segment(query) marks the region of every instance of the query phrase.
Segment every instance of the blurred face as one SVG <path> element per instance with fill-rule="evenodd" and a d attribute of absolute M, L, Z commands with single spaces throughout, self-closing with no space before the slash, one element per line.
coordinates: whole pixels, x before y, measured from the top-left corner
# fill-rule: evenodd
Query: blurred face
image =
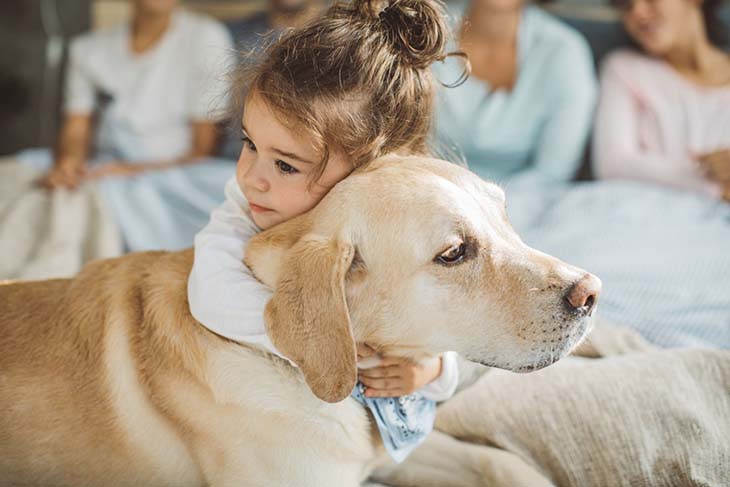
<path fill-rule="evenodd" d="M 472 6 L 483 9 L 495 12 L 506 12 L 518 10 L 523 7 L 524 1 L 522 0 L 473 0 Z"/>
<path fill-rule="evenodd" d="M 178 3 L 178 0 L 133 0 L 134 7 L 141 13 L 153 15 L 158 15 L 167 14 L 174 10 Z"/>
<path fill-rule="evenodd" d="M 312 4 L 315 3 L 311 0 L 271 0 L 272 7 L 278 11 L 294 13 L 304 10 Z"/>
<path fill-rule="evenodd" d="M 260 228 L 265 229 L 299 215 L 313 208 L 335 184 L 347 176 L 353 170 L 348 160 L 336 154 L 331 155 L 322 176 L 315 181 L 311 180 L 318 168 L 320 157 L 310 142 L 281 124 L 262 99 L 254 94 L 246 102 L 242 123 L 243 145 L 237 166 L 237 181 L 248 202 L 253 220 Z"/>
<path fill-rule="evenodd" d="M 682 44 L 693 36 L 692 30 L 696 24 L 697 17 L 702 15 L 699 1 L 693 0 L 621 0 L 617 3 L 622 15 L 622 19 L 627 31 L 642 48 L 650 54 L 660 56 L 666 54 L 676 46 Z"/>

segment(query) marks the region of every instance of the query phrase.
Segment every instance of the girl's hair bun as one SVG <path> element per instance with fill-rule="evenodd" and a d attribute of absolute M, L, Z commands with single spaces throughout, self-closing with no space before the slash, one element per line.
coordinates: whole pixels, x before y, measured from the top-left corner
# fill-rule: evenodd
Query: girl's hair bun
<path fill-rule="evenodd" d="M 354 6 L 359 15 L 363 16 L 374 31 L 382 33 L 393 51 L 404 61 L 416 69 L 425 69 L 436 61 L 443 60 L 448 33 L 448 26 L 443 5 L 439 0 L 355 0 Z"/>

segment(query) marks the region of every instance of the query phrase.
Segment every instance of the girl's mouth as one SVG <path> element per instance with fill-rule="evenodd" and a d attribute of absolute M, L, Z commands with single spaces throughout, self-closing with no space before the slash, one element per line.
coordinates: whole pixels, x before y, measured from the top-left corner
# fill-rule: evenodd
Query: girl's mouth
<path fill-rule="evenodd" d="M 251 203 L 249 201 L 249 207 L 252 212 L 258 213 L 268 211 L 272 210 L 271 209 Z"/>

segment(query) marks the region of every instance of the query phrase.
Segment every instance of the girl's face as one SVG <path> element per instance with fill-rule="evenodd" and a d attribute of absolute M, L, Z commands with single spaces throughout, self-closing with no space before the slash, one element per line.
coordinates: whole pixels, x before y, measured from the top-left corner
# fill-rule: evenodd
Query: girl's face
<path fill-rule="evenodd" d="M 283 126 L 260 97 L 253 95 L 246 102 L 242 123 L 243 137 L 243 147 L 237 165 L 237 181 L 248 202 L 254 222 L 262 229 L 266 229 L 303 213 L 314 207 L 336 183 L 345 178 L 352 170 L 351 163 L 338 154 L 331 154 L 321 178 L 312 183 L 312 175 L 317 168 L 320 157 L 310 142 Z"/>
<path fill-rule="evenodd" d="M 702 16 L 699 0 L 620 0 L 618 4 L 626 30 L 643 49 L 651 55 L 660 56 L 666 55 L 677 46 L 686 42 L 694 34 L 691 30 L 695 25 L 696 16 Z"/>

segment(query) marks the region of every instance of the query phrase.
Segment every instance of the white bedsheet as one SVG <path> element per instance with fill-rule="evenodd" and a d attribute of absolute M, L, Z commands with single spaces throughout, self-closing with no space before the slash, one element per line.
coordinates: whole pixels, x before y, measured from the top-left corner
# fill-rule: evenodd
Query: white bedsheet
<path fill-rule="evenodd" d="M 602 279 L 604 288 L 599 301 L 598 313 L 611 321 L 630 325 L 653 343 L 666 347 L 683 346 L 704 346 L 730 349 L 730 205 L 704 196 L 641 183 L 622 181 L 603 181 L 537 190 L 533 185 L 516 183 L 507 186 L 508 211 L 513 225 L 527 244 L 590 271 Z"/>

